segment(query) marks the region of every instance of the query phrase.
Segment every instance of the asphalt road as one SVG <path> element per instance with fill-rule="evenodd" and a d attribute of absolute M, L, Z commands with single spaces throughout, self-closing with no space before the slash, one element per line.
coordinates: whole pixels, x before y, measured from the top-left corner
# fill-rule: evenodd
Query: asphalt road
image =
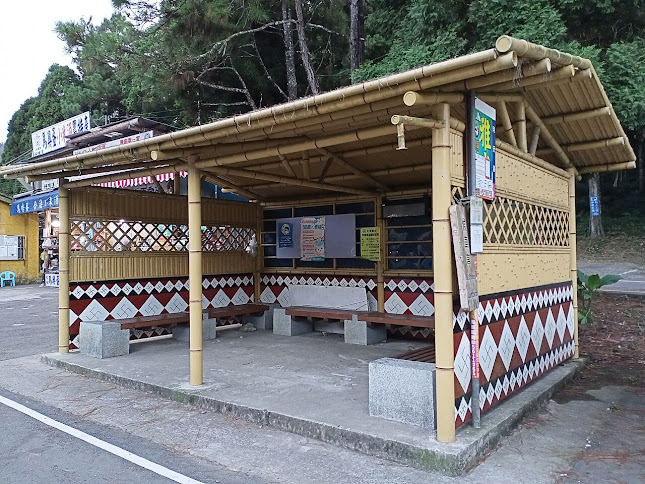
<path fill-rule="evenodd" d="M 616 283 L 611 285 L 602 287 L 599 291 L 606 292 L 637 295 L 645 295 L 645 267 L 639 264 L 620 262 L 594 261 L 578 261 L 578 268 L 587 274 L 598 274 L 602 276 L 609 274 L 620 275 L 622 279 Z"/>

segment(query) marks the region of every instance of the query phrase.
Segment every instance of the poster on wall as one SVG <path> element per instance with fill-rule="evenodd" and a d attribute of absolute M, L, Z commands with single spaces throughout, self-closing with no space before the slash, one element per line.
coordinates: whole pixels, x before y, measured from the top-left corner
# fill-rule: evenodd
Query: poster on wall
<path fill-rule="evenodd" d="M 301 261 L 325 261 L 325 217 L 303 217 L 301 220 Z"/>
<path fill-rule="evenodd" d="M 496 169 L 495 164 L 496 116 L 496 110 L 477 98 L 475 98 L 474 109 L 474 124 L 473 122 L 474 135 L 472 139 L 474 143 L 474 155 L 476 168 L 475 177 L 475 195 L 481 198 L 491 200 L 495 200 L 495 175 Z"/>
<path fill-rule="evenodd" d="M 278 242 L 279 248 L 293 248 L 293 223 L 286 223 L 281 223 L 279 228 L 278 235 Z"/>
<path fill-rule="evenodd" d="M 381 261 L 380 227 L 364 227 L 360 229 L 360 257 L 367 260 L 374 261 Z"/>

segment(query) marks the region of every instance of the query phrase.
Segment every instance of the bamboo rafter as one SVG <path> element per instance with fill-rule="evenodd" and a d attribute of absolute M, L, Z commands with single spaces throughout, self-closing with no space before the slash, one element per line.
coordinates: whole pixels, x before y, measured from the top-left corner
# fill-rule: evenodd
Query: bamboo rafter
<path fill-rule="evenodd" d="M 622 137 L 615 137 L 601 140 L 577 143 L 566 145 L 561 145 L 562 149 L 569 153 L 581 151 L 594 150 L 614 146 L 623 146 L 626 140 Z M 539 154 L 543 156 L 544 155 L 552 154 L 554 152 L 552 149 L 548 150 L 539 150 Z"/>
<path fill-rule="evenodd" d="M 387 186 L 366 172 L 356 167 L 352 164 L 348 162 L 340 156 L 332 152 L 325 148 L 319 148 L 318 151 L 325 156 L 328 156 L 330 160 L 332 160 L 338 164 L 356 175 L 365 179 L 369 181 L 373 184 L 382 189 L 388 188 Z"/>
<path fill-rule="evenodd" d="M 551 116 L 542 118 L 543 123 L 548 125 L 553 124 L 561 124 L 588 119 L 596 117 L 607 116 L 611 116 L 611 111 L 609 107 L 596 108 L 598 109 L 587 110 L 566 114 Z"/>
<path fill-rule="evenodd" d="M 504 132 L 508 137 L 514 147 L 517 147 L 518 145 L 517 141 L 506 105 L 505 101 L 501 100 L 498 104 L 498 109 Z M 523 102 L 523 99 L 520 99 L 520 102 Z"/>
<path fill-rule="evenodd" d="M 584 167 L 579 170 L 580 174 L 585 174 L 601 172 L 610 171 L 629 169 L 636 169 L 636 161 L 629 161 L 627 162 L 611 164 L 595 165 L 594 166 Z"/>

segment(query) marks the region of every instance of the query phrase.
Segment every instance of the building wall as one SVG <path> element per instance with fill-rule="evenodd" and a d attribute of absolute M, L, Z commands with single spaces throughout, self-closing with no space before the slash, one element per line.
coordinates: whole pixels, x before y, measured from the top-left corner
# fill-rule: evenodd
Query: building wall
<path fill-rule="evenodd" d="M 575 315 L 573 305 L 574 288 L 570 277 L 569 210 L 568 177 L 554 173 L 498 149 L 496 157 L 497 181 L 497 196 L 494 202 L 485 202 L 484 219 L 484 253 L 477 256 L 480 303 L 478 311 L 480 359 L 480 385 L 479 404 L 482 411 L 488 410 L 556 365 L 574 355 Z M 455 425 L 460 426 L 472 418 L 472 397 L 470 351 L 471 328 L 468 314 L 456 307 L 453 318 L 455 389 Z"/>
<path fill-rule="evenodd" d="M 39 254 L 38 213 L 32 213 L 10 216 L 10 204 L 0 201 L 0 235 L 13 235 L 26 236 L 25 259 L 14 261 L 0 261 L 0 272 L 7 271 L 12 271 L 16 273 L 17 283 L 24 283 L 37 282 L 41 277 L 39 270 Z"/>

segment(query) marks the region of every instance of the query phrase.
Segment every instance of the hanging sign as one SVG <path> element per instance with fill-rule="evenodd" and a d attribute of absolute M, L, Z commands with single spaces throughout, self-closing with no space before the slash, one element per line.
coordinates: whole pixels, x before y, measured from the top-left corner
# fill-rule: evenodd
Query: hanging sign
<path fill-rule="evenodd" d="M 470 196 L 470 244 L 471 254 L 478 254 L 483 252 L 483 200 L 475 196 Z"/>
<path fill-rule="evenodd" d="M 38 156 L 53 151 L 57 150 L 66 146 L 66 138 L 72 135 L 90 130 L 90 112 L 88 111 L 45 128 L 32 133 L 32 157 Z"/>
<path fill-rule="evenodd" d="M 458 281 L 460 300 L 460 307 L 464 310 L 476 310 L 479 304 L 476 274 L 473 258 L 470 251 L 470 246 L 468 236 L 468 226 L 464 207 L 460 205 L 452 205 L 450 208 L 450 219 Z"/>
<path fill-rule="evenodd" d="M 58 190 L 42 193 L 35 195 L 18 198 L 11 202 L 10 215 L 18 215 L 31 212 L 36 212 L 45 210 L 59 206 L 59 194 Z"/>
<path fill-rule="evenodd" d="M 380 232 L 380 227 L 364 227 L 360 229 L 360 257 L 367 260 L 374 261 L 381 261 L 381 255 Z"/>
<path fill-rule="evenodd" d="M 475 97 L 474 110 L 473 135 L 471 138 L 474 144 L 474 155 L 476 168 L 475 175 L 475 196 L 490 200 L 495 200 L 495 160 L 496 120 L 496 110 L 477 98 Z"/>
<path fill-rule="evenodd" d="M 325 217 L 303 217 L 301 220 L 301 261 L 325 261 Z"/>
<path fill-rule="evenodd" d="M 83 154 L 86 153 L 93 152 L 113 147 L 132 143 L 149 139 L 154 136 L 154 131 L 146 131 L 148 132 L 139 133 L 135 135 L 129 136 L 94 145 L 79 149 L 73 151 L 73 155 Z"/>
<path fill-rule="evenodd" d="M 279 228 L 278 239 L 278 244 L 279 248 L 293 248 L 293 223 L 281 223 Z"/>
<path fill-rule="evenodd" d="M 600 214 L 599 198 L 596 196 L 590 196 L 590 212 L 591 216 L 599 216 Z"/>

